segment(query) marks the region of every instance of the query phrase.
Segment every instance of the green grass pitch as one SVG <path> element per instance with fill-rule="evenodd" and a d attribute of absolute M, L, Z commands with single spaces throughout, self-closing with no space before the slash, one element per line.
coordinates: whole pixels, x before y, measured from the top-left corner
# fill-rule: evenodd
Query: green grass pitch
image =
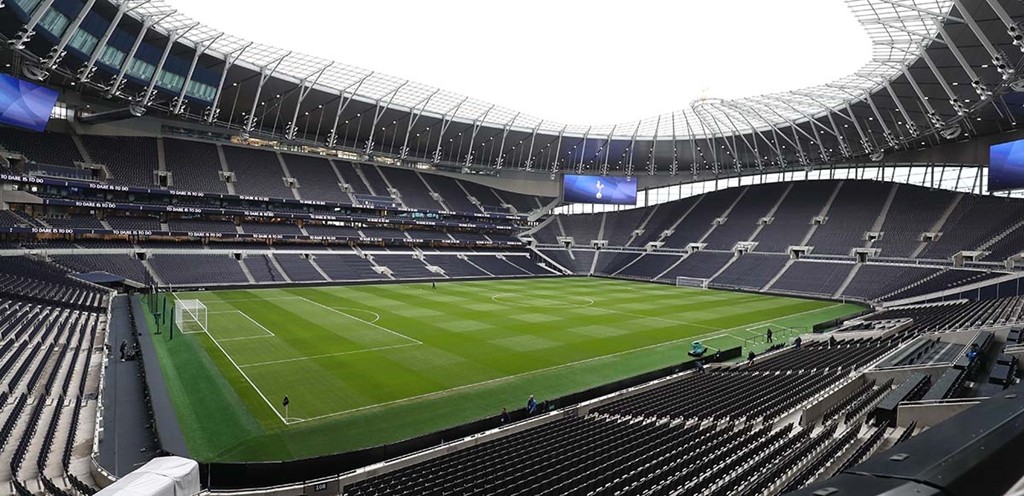
<path fill-rule="evenodd" d="M 427 283 L 194 292 L 174 295 L 181 299 L 200 299 L 208 308 L 208 332 L 156 336 L 157 352 L 192 456 L 202 461 L 245 461 L 290 459 L 344 451 L 392 442 L 496 414 L 503 407 L 520 408 L 531 393 L 544 400 L 684 361 L 691 341 L 698 339 L 715 348 L 764 346 L 756 342 L 767 323 L 803 332 L 815 323 L 852 314 L 862 308 L 852 304 L 745 293 L 683 288 L 639 282 L 588 278 L 543 278 L 522 280 L 442 282 L 434 289 Z M 280 403 L 285 394 L 291 399 L 287 411 Z"/>

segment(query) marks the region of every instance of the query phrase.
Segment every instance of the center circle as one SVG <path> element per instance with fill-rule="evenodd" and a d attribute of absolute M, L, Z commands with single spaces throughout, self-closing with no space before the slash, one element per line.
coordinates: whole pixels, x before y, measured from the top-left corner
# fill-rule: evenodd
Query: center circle
<path fill-rule="evenodd" d="M 560 308 L 573 308 L 588 307 L 594 305 L 594 300 L 588 297 L 574 296 L 563 296 L 548 298 L 510 293 L 500 293 L 492 296 L 493 302 L 520 306 L 533 307 Z"/>

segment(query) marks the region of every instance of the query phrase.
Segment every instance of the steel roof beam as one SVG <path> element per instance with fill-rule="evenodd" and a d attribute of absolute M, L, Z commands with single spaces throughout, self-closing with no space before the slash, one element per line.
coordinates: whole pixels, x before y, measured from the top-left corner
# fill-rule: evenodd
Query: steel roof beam
<path fill-rule="evenodd" d="M 38 4 L 30 17 L 28 21 L 14 39 L 10 40 L 10 46 L 16 49 L 21 50 L 25 48 L 25 44 L 34 36 L 36 26 L 43 16 L 51 7 L 55 0 L 44 0 Z"/>
<path fill-rule="evenodd" d="M 376 100 L 374 110 L 374 117 L 371 126 L 365 149 L 365 153 L 370 154 L 373 150 L 375 144 L 374 137 L 377 130 L 377 126 L 381 117 L 393 101 L 398 92 L 410 82 L 406 80 L 384 95 L 380 98 Z M 385 96 L 389 99 L 382 108 L 381 104 Z"/>
<path fill-rule="evenodd" d="M 212 44 L 223 35 L 218 33 L 217 35 L 196 44 L 195 48 L 195 52 L 185 79 L 178 95 L 175 99 L 170 113 L 176 115 L 180 114 L 186 101 L 185 98 L 188 87 L 192 80 L 193 75 L 199 59 Z"/>
<path fill-rule="evenodd" d="M 422 115 L 424 109 L 429 102 L 440 90 L 435 90 L 414 106 L 409 119 L 405 136 L 400 152 L 400 159 L 407 159 L 409 150 L 408 145 L 412 130 Z"/>
<path fill-rule="evenodd" d="M 495 163 L 495 168 L 500 170 L 503 166 L 504 162 L 506 140 L 509 133 L 516 120 L 519 118 L 520 113 L 516 113 L 511 120 L 506 123 L 503 127 L 498 156 Z"/>
<path fill-rule="evenodd" d="M 626 166 L 626 173 L 627 177 L 632 177 L 634 174 L 634 166 L 633 164 L 635 151 L 635 147 L 639 129 L 643 121 L 638 121 L 635 129 L 631 139 L 629 150 L 629 154 Z"/>
<path fill-rule="evenodd" d="M 96 0 L 87 0 L 70 25 L 66 28 L 57 45 L 52 48 L 46 58 L 44 59 L 43 68 L 47 70 L 53 69 L 62 59 L 66 52 L 65 47 L 76 32 L 77 33 L 82 22 L 87 15 L 91 10 Z"/>
<path fill-rule="evenodd" d="M 446 112 L 442 118 L 441 128 L 439 134 L 437 147 L 435 150 L 433 157 L 433 163 L 439 163 L 442 158 L 442 152 L 443 138 L 451 123 L 457 113 L 462 106 L 468 99 L 466 96 L 447 112 Z"/>
<path fill-rule="evenodd" d="M 971 80 L 971 85 L 982 100 L 986 100 L 991 96 L 991 92 L 985 86 L 983 82 L 978 76 L 959 49 L 953 42 L 942 26 L 938 24 L 937 29 L 938 31 L 946 41 L 946 45 Z"/>
<path fill-rule="evenodd" d="M 910 5 L 894 0 L 878 0 L 891 5 L 902 8 L 926 14 L 933 17 L 956 22 L 964 22 L 964 20 L 956 17 L 916 6 L 917 5 Z"/>
<path fill-rule="evenodd" d="M 236 50 L 235 52 L 225 55 L 224 60 L 224 64 L 214 96 L 214 99 L 210 107 L 208 107 L 204 117 L 207 123 L 211 123 L 215 122 L 219 115 L 220 110 L 219 105 L 223 92 L 224 85 L 229 70 L 252 43 L 249 43 Z M 229 119 L 234 116 L 229 116 Z"/>
<path fill-rule="evenodd" d="M 106 93 L 108 97 L 112 97 L 118 94 L 124 82 L 124 77 L 129 66 L 132 62 L 137 51 L 147 31 L 155 24 L 173 13 L 173 12 L 163 14 L 158 20 L 155 16 L 148 16 L 144 18 L 142 26 L 135 40 L 131 49 L 122 62 L 119 72 L 111 82 Z"/>
<path fill-rule="evenodd" d="M 255 128 L 256 118 L 255 113 L 260 103 L 259 100 L 262 94 L 262 91 L 266 83 L 280 65 L 283 60 L 289 56 L 292 52 L 288 52 L 275 60 L 260 68 L 260 74 L 256 93 L 253 99 L 252 107 L 250 113 L 247 117 L 244 129 L 246 133 L 252 132 Z"/>
<path fill-rule="evenodd" d="M 956 5 L 962 16 L 965 22 L 989 54 L 993 65 L 1001 75 L 1003 80 L 1008 80 L 1013 76 L 1014 72 L 1013 68 L 1006 59 L 1005 55 L 995 48 L 987 36 L 963 5 L 961 0 L 953 0 L 954 5 Z"/>
<path fill-rule="evenodd" d="M 1014 45 L 1019 47 L 1024 52 L 1024 30 L 1020 23 L 1014 21 L 1012 17 L 1007 13 L 1004 7 L 1000 4 L 1000 0 L 986 0 L 988 4 L 993 10 L 1003 23 L 1007 30 L 1007 34 L 1011 37 Z"/>
<path fill-rule="evenodd" d="M 660 126 L 661 116 L 659 115 L 656 122 L 655 131 L 654 135 L 652 139 L 652 144 L 649 163 L 648 164 L 648 175 L 655 175 L 656 169 L 655 159 L 656 153 L 656 146 L 658 141 L 657 137 L 660 130 Z"/>
<path fill-rule="evenodd" d="M 327 146 L 330 148 L 335 148 L 337 141 L 337 130 L 341 114 L 351 102 L 365 80 L 374 73 L 370 73 L 361 79 L 351 84 L 339 92 L 339 102 L 336 110 L 336 114 L 334 118 L 331 131 L 328 135 Z M 355 90 L 349 92 L 347 91 L 355 85 Z M 348 93 L 350 97 L 346 98 L 345 94 Z"/>
<path fill-rule="evenodd" d="M 87 82 L 95 69 L 95 64 L 99 57 L 104 51 L 109 40 L 119 23 L 125 12 L 129 10 L 129 6 L 132 0 L 126 0 L 119 3 L 117 11 L 107 28 L 104 34 L 93 49 L 88 62 L 79 69 L 77 77 L 80 82 Z M 137 7 L 150 1 L 146 0 L 135 7 Z"/>
<path fill-rule="evenodd" d="M 292 119 L 286 128 L 286 139 L 294 140 L 297 132 L 298 124 L 298 118 L 302 103 L 317 83 L 326 70 L 332 66 L 333 62 L 332 62 L 309 77 L 313 78 L 311 82 L 308 77 L 302 79 L 298 87 L 298 97 Z"/>
<path fill-rule="evenodd" d="M 474 119 L 469 146 L 465 158 L 465 167 L 468 168 L 472 162 L 474 146 L 475 140 L 482 125 L 486 120 L 489 114 L 494 107 L 492 104 L 478 119 Z"/>
<path fill-rule="evenodd" d="M 533 170 L 533 165 L 534 159 L 533 154 L 535 146 L 536 137 L 540 127 L 544 122 L 542 119 L 533 129 L 529 148 L 527 154 L 527 159 L 525 165 L 525 170 L 529 172 Z"/>
<path fill-rule="evenodd" d="M 168 40 L 162 53 L 158 63 L 155 68 L 144 94 L 142 95 L 141 102 L 142 107 L 149 106 L 156 93 L 155 87 L 171 50 L 175 43 L 180 37 L 199 25 L 199 22 L 185 28 L 171 30 L 168 34 Z"/>

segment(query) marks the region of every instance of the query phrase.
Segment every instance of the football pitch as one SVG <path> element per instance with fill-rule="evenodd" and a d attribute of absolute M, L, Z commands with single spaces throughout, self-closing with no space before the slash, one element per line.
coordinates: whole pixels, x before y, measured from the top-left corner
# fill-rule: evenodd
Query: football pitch
<path fill-rule="evenodd" d="M 521 280 L 440 282 L 434 290 L 429 283 L 417 283 L 177 293 L 175 299 L 199 299 L 208 307 L 208 329 L 155 336 L 162 369 L 192 457 L 204 461 L 284 460 L 351 450 L 402 440 L 523 406 L 531 393 L 542 401 L 684 361 L 691 342 L 698 339 L 713 348 L 763 347 L 764 326 L 771 324 L 778 335 L 808 331 L 813 324 L 859 312 L 863 307 L 851 304 L 757 294 L 684 288 L 629 281 L 587 278 L 542 278 Z"/>

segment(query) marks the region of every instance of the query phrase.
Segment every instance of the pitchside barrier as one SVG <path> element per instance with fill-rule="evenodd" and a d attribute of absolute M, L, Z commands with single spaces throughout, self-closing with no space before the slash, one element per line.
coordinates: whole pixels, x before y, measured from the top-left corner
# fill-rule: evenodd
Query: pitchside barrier
<path fill-rule="evenodd" d="M 388 460 L 437 447 L 441 444 L 501 427 L 500 414 L 490 417 L 395 443 L 354 451 L 298 460 L 277 462 L 199 463 L 203 488 L 211 490 L 236 490 L 301 485 L 308 481 L 327 478 L 349 471 Z M 574 405 L 684 371 L 696 368 L 693 360 L 553 399 L 547 399 L 553 409 Z M 720 351 L 719 361 L 727 361 L 742 356 L 742 348 L 736 347 Z M 508 412 L 514 422 L 527 418 L 526 408 Z M 164 450 L 176 455 L 162 439 L 161 431 L 157 432 Z M 170 405 L 168 401 L 154 399 L 154 404 Z M 173 408 L 167 405 L 170 415 L 174 415 Z M 712 357 L 705 357 L 705 362 L 713 362 Z M 681 350 L 680 357 L 685 356 L 685 350 Z"/>

